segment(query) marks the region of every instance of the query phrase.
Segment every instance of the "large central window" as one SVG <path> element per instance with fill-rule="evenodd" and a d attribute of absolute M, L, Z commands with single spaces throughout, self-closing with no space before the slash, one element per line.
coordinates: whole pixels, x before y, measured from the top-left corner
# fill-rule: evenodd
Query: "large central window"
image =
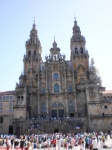
<path fill-rule="evenodd" d="M 54 73 L 54 80 L 58 80 L 59 78 L 58 73 Z"/>
<path fill-rule="evenodd" d="M 59 93 L 59 86 L 60 85 L 56 84 L 54 86 L 54 93 Z"/>

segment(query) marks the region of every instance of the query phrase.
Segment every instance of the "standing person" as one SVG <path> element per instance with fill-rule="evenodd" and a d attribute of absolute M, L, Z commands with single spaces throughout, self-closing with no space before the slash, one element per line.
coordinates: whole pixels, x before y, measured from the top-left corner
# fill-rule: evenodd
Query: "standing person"
<path fill-rule="evenodd" d="M 10 138 L 11 142 L 11 147 L 13 148 L 14 141 L 14 137 L 12 137 Z"/>
<path fill-rule="evenodd" d="M 85 141 L 85 150 L 89 150 L 90 138 L 86 136 Z"/>
<path fill-rule="evenodd" d="M 74 150 L 75 144 L 75 140 L 72 136 L 71 138 L 71 142 L 70 140 L 72 150 Z"/>
<path fill-rule="evenodd" d="M 11 141 L 9 137 L 6 138 L 6 142 L 7 150 L 9 150 L 11 147 Z"/>
<path fill-rule="evenodd" d="M 15 139 L 14 143 L 14 147 L 15 149 L 19 148 L 19 140 L 17 139 Z"/>
<path fill-rule="evenodd" d="M 23 138 L 23 136 L 21 136 L 20 142 L 20 146 L 21 150 L 23 150 L 24 149 L 25 141 Z"/>
<path fill-rule="evenodd" d="M 41 149 L 42 144 L 42 140 L 40 136 L 39 138 L 39 148 Z"/>
<path fill-rule="evenodd" d="M 93 149 L 91 150 L 98 150 L 98 143 L 96 138 L 94 137 L 92 140 L 92 147 Z"/>
<path fill-rule="evenodd" d="M 92 142 L 92 137 L 90 137 L 89 146 L 90 150 L 92 150 L 92 145 L 93 147 Z"/>
<path fill-rule="evenodd" d="M 83 150 L 84 148 L 84 142 L 83 138 L 80 138 L 78 144 L 80 146 L 80 150 Z"/>
<path fill-rule="evenodd" d="M 105 136 L 103 134 L 102 139 L 102 141 L 105 145 Z"/>
<path fill-rule="evenodd" d="M 3 140 L 0 136 L 0 147 L 4 146 L 3 145 Z"/>
<path fill-rule="evenodd" d="M 57 137 L 56 142 L 56 150 L 60 150 L 61 146 L 61 141 L 60 137 Z"/>
<path fill-rule="evenodd" d="M 30 142 L 28 142 L 28 146 L 24 149 L 27 150 L 33 150 L 33 149 Z"/>

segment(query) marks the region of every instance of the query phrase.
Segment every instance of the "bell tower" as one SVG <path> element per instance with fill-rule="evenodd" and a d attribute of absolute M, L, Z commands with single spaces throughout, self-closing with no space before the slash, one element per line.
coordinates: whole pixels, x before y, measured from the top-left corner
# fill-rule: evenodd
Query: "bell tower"
<path fill-rule="evenodd" d="M 78 85 L 81 81 L 86 80 L 87 80 L 88 76 L 89 62 L 89 57 L 88 52 L 85 47 L 86 41 L 85 42 L 85 37 L 81 35 L 80 27 L 77 24 L 77 22 L 75 18 L 73 29 L 73 33 L 70 44 L 71 54 L 71 59 L 73 66 L 74 71 L 75 71 L 76 82 Z"/>
<path fill-rule="evenodd" d="M 42 50 L 40 40 L 39 40 L 36 28 L 35 22 L 34 21 L 33 27 L 30 32 L 30 38 L 27 40 L 25 45 L 26 49 L 26 53 L 23 58 L 24 67 L 23 72 L 20 76 L 19 79 L 19 83 L 16 84 L 15 94 L 15 98 L 16 100 L 14 106 L 14 118 L 23 118 L 21 119 L 30 118 L 35 118 L 37 115 L 38 101 L 39 97 L 37 100 L 37 94 L 39 90 L 39 67 L 42 61 L 41 54 Z"/>
<path fill-rule="evenodd" d="M 37 31 L 36 28 L 35 22 L 34 22 L 32 30 L 30 32 L 30 37 L 26 42 L 26 55 L 24 55 L 24 60 L 23 58 L 24 64 L 24 74 L 28 76 L 33 76 L 31 75 L 33 71 L 34 72 L 37 74 L 39 70 L 39 64 L 42 60 L 41 55 L 42 50 L 39 38 L 38 37 Z"/>

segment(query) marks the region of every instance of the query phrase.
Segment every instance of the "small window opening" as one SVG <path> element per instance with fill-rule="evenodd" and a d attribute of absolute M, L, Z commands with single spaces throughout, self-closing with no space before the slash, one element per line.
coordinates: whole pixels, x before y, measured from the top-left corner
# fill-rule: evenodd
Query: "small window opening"
<path fill-rule="evenodd" d="M 28 51 L 28 55 L 30 58 L 31 54 L 31 51 Z"/>
<path fill-rule="evenodd" d="M 106 104 L 104 107 L 106 110 L 108 108 Z"/>
<path fill-rule="evenodd" d="M 34 56 L 36 56 L 36 51 L 34 51 Z"/>
<path fill-rule="evenodd" d="M 104 113 L 102 113 L 103 118 L 104 117 Z"/>
<path fill-rule="evenodd" d="M 83 48 L 81 46 L 80 51 L 82 55 L 83 52 Z"/>
<path fill-rule="evenodd" d="M 79 49 L 75 48 L 75 53 L 78 54 L 78 50 Z"/>

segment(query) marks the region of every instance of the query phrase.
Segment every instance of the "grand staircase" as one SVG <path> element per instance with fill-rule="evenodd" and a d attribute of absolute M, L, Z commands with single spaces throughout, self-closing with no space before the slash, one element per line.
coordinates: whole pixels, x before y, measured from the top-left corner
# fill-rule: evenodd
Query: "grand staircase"
<path fill-rule="evenodd" d="M 50 133 L 54 133 L 58 132 L 63 133 L 71 133 L 69 132 L 73 133 L 81 131 L 85 131 L 85 127 L 83 126 L 78 127 L 76 124 L 76 120 L 72 119 L 60 120 L 50 120 L 45 119 L 41 120 L 27 120 L 27 122 L 25 126 L 25 133 L 28 134 L 35 134 Z"/>

